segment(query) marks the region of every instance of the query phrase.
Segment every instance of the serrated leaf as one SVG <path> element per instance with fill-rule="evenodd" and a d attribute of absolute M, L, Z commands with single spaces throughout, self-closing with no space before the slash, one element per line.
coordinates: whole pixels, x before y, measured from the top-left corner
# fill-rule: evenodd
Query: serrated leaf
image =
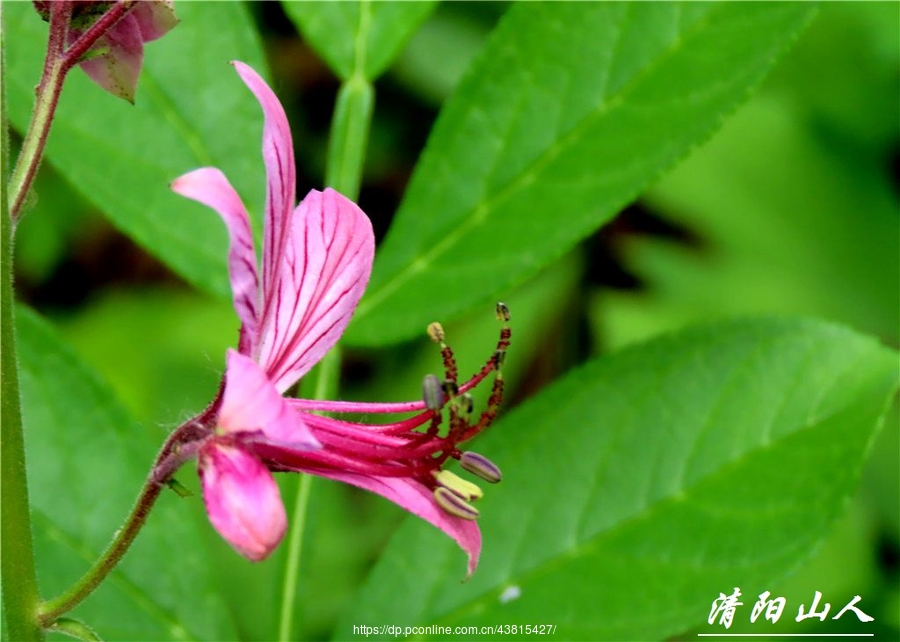
<path fill-rule="evenodd" d="M 118 403 L 109 388 L 62 343 L 50 327 L 34 313 L 24 308 L 17 310 L 21 385 L 30 492 L 33 511 L 38 572 L 44 597 L 54 597 L 70 586 L 98 557 L 123 522 L 146 479 L 165 434 L 140 428 Z M 204 511 L 199 497 L 184 499 L 165 491 L 121 564 L 94 593 L 71 613 L 94 628 L 105 639 L 235 639 L 236 631 L 218 591 L 215 565 L 209 563 L 204 548 L 207 526 L 196 517 Z"/>
<path fill-rule="evenodd" d="M 310 44 L 327 62 L 335 73 L 345 82 L 356 73 L 367 80 L 374 80 L 390 65 L 409 38 L 434 9 L 436 5 L 435 1 L 412 2 L 374 2 L 363 0 L 331 3 L 281 2 L 285 12 Z"/>
<path fill-rule="evenodd" d="M 605 222 L 716 128 L 724 116 L 744 99 L 811 16 L 812 8 L 798 4 L 752 3 L 527 3 L 511 8 L 441 114 L 375 266 L 369 290 L 358 309 L 347 338 L 355 344 L 383 344 L 408 338 L 432 318 L 447 320 L 533 274 Z"/>
<path fill-rule="evenodd" d="M 222 167 L 253 212 L 261 212 L 264 195 L 264 173 L 258 144 L 262 121 L 258 105 L 227 63 L 239 58 L 265 74 L 265 58 L 244 3 L 219 3 L 179 3 L 176 8 L 181 23 L 162 39 L 147 44 L 135 105 L 109 95 L 92 83 L 79 68 L 68 75 L 46 149 L 46 158 L 117 227 L 198 287 L 224 296 L 229 293 L 226 264 L 227 237 L 220 220 L 203 207 L 172 194 L 167 186 L 176 177 L 202 165 Z M 11 124 L 21 133 L 28 124 L 47 40 L 47 27 L 29 3 L 11 3 L 5 7 L 7 72 L 5 78 Z M 241 134 L 227 137 L 222 132 L 232 130 Z"/>
<path fill-rule="evenodd" d="M 706 623 L 712 599 L 736 586 L 760 592 L 803 560 L 821 540 L 855 486 L 863 460 L 898 381 L 897 354 L 873 340 L 824 322 L 800 320 L 757 320 L 709 326 L 666 337 L 587 364 L 502 419 L 476 447 L 504 469 L 504 484 L 490 489 L 481 508 L 484 545 L 480 567 L 468 584 L 451 579 L 463 573 L 463 556 L 439 532 L 411 519 L 399 530 L 336 634 L 339 639 L 347 636 L 355 623 L 376 621 L 418 626 L 436 625 L 556 624 L 555 638 L 589 640 L 660 639 Z"/>
<path fill-rule="evenodd" d="M 611 347 L 670 328 L 713 317 L 778 312 L 819 316 L 842 322 L 896 344 L 900 325 L 900 276 L 895 268 L 900 262 L 899 196 L 886 165 L 885 148 L 898 137 L 896 68 L 900 65 L 900 49 L 883 47 L 887 32 L 896 40 L 894 24 L 900 21 L 900 5 L 885 3 L 827 3 L 790 57 L 763 91 L 747 104 L 707 143 L 644 196 L 654 213 L 702 238 L 701 252 L 659 239 L 629 238 L 618 251 L 626 265 L 647 287 L 641 292 L 605 292 L 598 308 L 604 344 Z M 857 49 L 851 64 L 834 42 L 854 42 Z"/>

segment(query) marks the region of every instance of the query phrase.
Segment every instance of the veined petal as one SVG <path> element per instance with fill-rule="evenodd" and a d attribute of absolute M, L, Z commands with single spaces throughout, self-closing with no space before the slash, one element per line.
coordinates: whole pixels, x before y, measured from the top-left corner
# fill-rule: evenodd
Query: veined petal
<path fill-rule="evenodd" d="M 211 522 L 226 541 L 241 554 L 253 561 L 259 561 L 266 558 L 280 542 L 286 530 L 287 520 L 278 487 L 269 471 L 255 456 L 239 447 L 224 445 L 211 440 L 202 448 L 199 455 L 199 470 L 202 482 L 204 501 Z"/>
<path fill-rule="evenodd" d="M 438 507 L 430 490 L 420 483 L 408 478 L 375 477 L 339 472 L 316 470 L 314 474 L 350 484 L 380 495 L 430 523 L 446 533 L 465 551 L 468 557 L 467 577 L 471 576 L 477 566 L 481 549 L 481 533 L 476 521 L 453 516 Z"/>
<path fill-rule="evenodd" d="M 234 61 L 233 65 L 243 81 L 254 94 L 261 105 L 264 115 L 264 123 L 262 149 L 267 177 L 267 194 L 264 224 L 264 240 L 262 266 L 263 292 L 268 293 L 274 290 L 282 261 L 282 257 L 290 235 L 291 215 L 296 199 L 296 186 L 295 163 L 290 128 L 283 108 L 275 94 L 254 69 L 239 61 Z M 268 308 L 274 304 L 264 296 L 264 316 L 270 315 Z"/>
<path fill-rule="evenodd" d="M 374 237 L 370 221 L 358 206 L 334 190 L 327 189 L 323 192 L 312 190 L 294 211 L 289 240 L 272 290 L 265 281 L 263 291 L 264 309 L 261 327 L 261 342 L 258 360 L 279 391 L 283 392 L 320 360 L 342 335 L 368 283 L 374 254 Z"/>
<path fill-rule="evenodd" d="M 170 186 L 176 193 L 204 204 L 219 213 L 226 226 L 230 237 L 229 260 L 229 274 L 232 286 L 235 309 L 242 324 L 240 350 L 250 355 L 256 350 L 258 339 L 258 313 L 259 289 L 254 245 L 247 212 L 239 196 L 222 172 L 215 168 L 200 168 L 177 178 Z"/>
<path fill-rule="evenodd" d="M 292 410 L 257 364 L 252 359 L 233 350 L 227 352 L 227 365 L 223 395 L 218 415 L 218 429 L 228 434 L 261 432 L 266 441 L 300 450 L 318 449 L 320 445 L 302 418 L 301 414 Z"/>

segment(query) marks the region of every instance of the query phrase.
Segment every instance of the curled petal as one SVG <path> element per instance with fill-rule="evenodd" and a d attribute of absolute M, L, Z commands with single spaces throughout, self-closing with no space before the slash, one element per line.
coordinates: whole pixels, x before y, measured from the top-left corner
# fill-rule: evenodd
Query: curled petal
<path fill-rule="evenodd" d="M 254 561 L 265 559 L 281 541 L 286 529 L 287 522 L 278 487 L 268 469 L 253 455 L 239 447 L 229 446 L 212 441 L 202 448 L 199 457 L 199 468 L 206 508 L 211 522 L 226 541 L 241 554 Z"/>
<path fill-rule="evenodd" d="M 88 76 L 104 89 L 112 94 L 133 102 L 143 59 L 143 38 L 136 18 L 132 13 L 124 17 L 102 37 L 97 42 L 93 50 L 103 52 L 79 63 Z M 70 39 L 78 35 L 74 32 L 70 32 Z"/>
<path fill-rule="evenodd" d="M 264 281 L 263 298 L 265 302 L 261 328 L 261 343 L 258 361 L 282 393 L 320 360 L 342 335 L 368 283 L 374 254 L 374 237 L 370 221 L 358 206 L 334 190 L 327 189 L 323 192 L 312 190 L 296 209 L 291 222 L 290 236 L 272 291 Z"/>
<path fill-rule="evenodd" d="M 223 220 L 230 236 L 229 261 L 229 274 L 232 286 L 235 309 L 242 323 L 240 351 L 249 354 L 255 350 L 258 330 L 258 303 L 259 293 L 255 251 L 247 212 L 239 196 L 221 171 L 215 168 L 200 168 L 177 178 L 170 186 L 176 193 L 199 202 L 215 210 Z"/>
<path fill-rule="evenodd" d="M 227 434 L 251 433 L 260 432 L 266 442 L 290 447 L 299 450 L 319 449 L 320 445 L 304 421 L 300 413 L 294 412 L 271 383 L 266 375 L 252 359 L 233 350 L 227 352 L 227 366 L 222 401 L 218 415 L 218 429 Z"/>
<path fill-rule="evenodd" d="M 471 576 L 477 566 L 481 549 L 481 535 L 479 527 L 475 521 L 454 516 L 441 509 L 435 502 L 432 491 L 419 482 L 406 478 L 375 477 L 329 471 L 314 471 L 317 475 L 347 483 L 380 495 L 397 504 L 408 511 L 429 522 L 453 538 L 468 556 L 467 577 Z"/>
<path fill-rule="evenodd" d="M 267 197 L 264 224 L 264 239 L 262 273 L 265 294 L 272 292 L 282 264 L 282 257 L 290 235 L 291 214 L 296 200 L 296 181 L 294 156 L 290 128 L 283 108 L 275 94 L 254 69 L 239 61 L 233 63 L 238 74 L 260 103 L 264 114 L 264 124 L 262 149 L 267 177 Z M 272 302 L 264 295 L 267 316 Z"/>

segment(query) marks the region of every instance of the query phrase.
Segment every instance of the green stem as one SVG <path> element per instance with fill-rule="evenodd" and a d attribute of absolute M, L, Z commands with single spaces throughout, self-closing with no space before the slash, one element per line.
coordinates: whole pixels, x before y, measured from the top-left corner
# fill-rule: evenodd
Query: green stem
<path fill-rule="evenodd" d="M 202 423 L 211 413 L 212 405 L 199 416 L 191 419 L 171 433 L 161 449 L 136 502 L 122 527 L 117 531 L 112 542 L 92 566 L 85 572 L 83 576 L 61 595 L 40 605 L 38 609 L 38 616 L 42 626 L 51 627 L 59 620 L 60 616 L 75 607 L 86 598 L 98 587 L 121 560 L 141 530 L 162 490 L 172 481 L 171 476 L 181 464 L 196 455 L 198 429 L 202 431 Z"/>
<path fill-rule="evenodd" d="M 0 578 L 4 587 L 3 604 L 7 635 L 13 640 L 42 640 L 44 636 L 36 616 L 39 597 L 34 561 L 18 374 L 14 324 L 13 256 L 12 223 L 9 210 L 9 196 L 5 174 L 0 179 L 0 283 L 0 441 L 0 537 L 3 543 L 3 554 L 0 558 Z M 8 148 L 8 134 L 5 89 L 5 84 L 0 87 L 0 164 L 7 168 Z M 0 76 L 5 75 L 5 55 L 0 51 Z"/>
<path fill-rule="evenodd" d="M 68 612 L 91 594 L 115 567 L 127 551 L 145 522 L 153 505 L 165 486 L 156 482 L 152 476 L 148 479 L 140 495 L 126 521 L 106 550 L 84 575 L 64 593 L 58 597 L 42 603 L 38 611 L 41 624 L 46 627 L 51 625 L 64 613 Z"/>
<path fill-rule="evenodd" d="M 374 87 L 359 73 L 355 73 L 343 83 L 338 95 L 330 136 L 326 172 L 326 184 L 354 201 L 358 198 L 368 136 L 372 117 L 374 101 Z M 279 623 L 278 640 L 285 642 L 293 638 L 295 627 L 296 593 L 302 556 L 302 547 L 313 477 L 304 473 L 299 480 L 291 521 L 291 532 L 288 543 L 288 553 L 283 584 Z M 311 374 L 315 379 L 314 399 L 335 398 L 337 394 L 341 360 L 340 350 L 336 347 L 329 352 Z"/>
<path fill-rule="evenodd" d="M 278 641 L 285 642 L 293 639 L 296 607 L 296 593 L 298 582 L 306 520 L 312 484 L 314 477 L 308 474 L 299 474 L 298 486 L 290 523 L 290 536 L 287 544 L 288 549 L 283 582 L 279 622 Z M 315 382 L 311 397 L 317 399 L 327 399 L 336 397 L 340 372 L 341 358 L 339 347 L 335 347 L 325 356 L 307 377 Z"/>
<path fill-rule="evenodd" d="M 360 76 L 354 75 L 342 84 L 338 96 L 329 140 L 326 176 L 326 184 L 340 192 L 351 200 L 357 200 L 359 192 L 365 153 L 374 104 L 374 89 L 371 83 Z"/>
<path fill-rule="evenodd" d="M 308 474 L 299 474 L 298 487 L 292 513 L 290 538 L 288 544 L 288 554 L 283 581 L 282 600 L 280 614 L 278 635 L 277 639 L 282 642 L 286 642 L 292 639 L 295 609 L 297 582 L 302 554 L 303 539 L 313 476 Z"/>

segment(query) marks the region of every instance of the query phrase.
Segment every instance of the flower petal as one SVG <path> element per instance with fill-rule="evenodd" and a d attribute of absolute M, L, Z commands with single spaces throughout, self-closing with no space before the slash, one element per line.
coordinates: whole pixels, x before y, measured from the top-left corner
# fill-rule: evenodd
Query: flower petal
<path fill-rule="evenodd" d="M 132 12 L 136 19 L 144 42 L 152 41 L 161 37 L 174 27 L 178 22 L 174 12 L 172 0 L 149 0 L 136 3 Z"/>
<path fill-rule="evenodd" d="M 218 429 L 228 434 L 260 432 L 267 442 L 302 450 L 319 449 L 320 445 L 302 418 L 301 414 L 292 410 L 257 364 L 252 359 L 233 350 L 227 352 L 227 367 L 222 401 L 218 414 Z"/>
<path fill-rule="evenodd" d="M 468 556 L 467 578 L 471 576 L 477 567 L 481 549 L 481 533 L 476 521 L 456 517 L 444 511 L 436 504 L 432 492 L 422 484 L 409 478 L 391 477 L 375 477 L 330 471 L 321 471 L 315 470 L 314 474 L 350 484 L 380 495 L 384 497 L 435 526 L 454 539 Z"/>
<path fill-rule="evenodd" d="M 258 334 L 258 306 L 259 293 L 255 251 L 247 212 L 239 196 L 221 171 L 215 168 L 201 168 L 177 178 L 170 186 L 178 194 L 197 201 L 218 212 L 227 227 L 230 239 L 229 258 L 229 272 L 233 293 L 235 309 L 242 323 L 240 347 L 242 353 L 251 354 L 255 351 Z"/>
<path fill-rule="evenodd" d="M 279 274 L 283 254 L 289 238 L 291 214 L 296 200 L 296 184 L 295 163 L 290 128 L 283 108 L 275 94 L 255 70 L 239 60 L 232 62 L 238 74 L 260 103 L 264 114 L 264 123 L 262 149 L 267 177 L 267 190 L 262 267 L 263 291 L 270 294 L 275 288 L 275 282 Z M 273 305 L 265 293 L 263 298 L 265 309 Z"/>
<path fill-rule="evenodd" d="M 358 206 L 334 190 L 327 189 L 323 192 L 312 190 L 296 209 L 291 222 L 290 236 L 272 291 L 264 281 L 260 348 L 258 360 L 278 390 L 283 392 L 320 360 L 342 335 L 369 281 L 374 253 L 374 237 L 370 221 Z"/>
<path fill-rule="evenodd" d="M 211 522 L 226 541 L 241 554 L 253 561 L 259 561 L 266 558 L 280 542 L 286 530 L 287 522 L 278 487 L 268 469 L 253 455 L 239 447 L 228 446 L 210 440 L 201 450 L 199 456 L 199 470 L 202 482 L 205 504 Z"/>
<path fill-rule="evenodd" d="M 91 51 L 106 50 L 102 54 L 93 56 L 79 64 L 93 81 L 112 94 L 133 102 L 143 59 L 143 38 L 135 15 L 130 14 L 125 16 L 103 36 L 96 43 Z M 79 33 L 73 30 L 69 35 L 70 40 L 76 39 Z"/>

